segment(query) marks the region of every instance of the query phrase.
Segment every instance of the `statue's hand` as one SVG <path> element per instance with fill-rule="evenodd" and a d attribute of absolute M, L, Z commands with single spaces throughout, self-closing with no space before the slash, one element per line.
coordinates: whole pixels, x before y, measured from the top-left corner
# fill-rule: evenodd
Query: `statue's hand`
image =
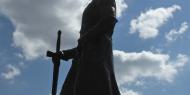
<path fill-rule="evenodd" d="M 58 54 L 62 60 L 67 61 L 70 59 L 66 57 L 63 51 L 59 51 Z"/>
<path fill-rule="evenodd" d="M 56 62 L 59 61 L 61 59 L 66 60 L 64 61 L 68 61 L 68 59 L 67 59 L 62 51 L 60 51 L 58 52 L 53 54 L 52 59 L 53 64 L 54 63 L 58 63 Z"/>
<path fill-rule="evenodd" d="M 60 59 L 59 55 L 56 53 L 54 53 L 52 57 L 52 61 L 54 64 L 58 63 L 58 62 Z"/>

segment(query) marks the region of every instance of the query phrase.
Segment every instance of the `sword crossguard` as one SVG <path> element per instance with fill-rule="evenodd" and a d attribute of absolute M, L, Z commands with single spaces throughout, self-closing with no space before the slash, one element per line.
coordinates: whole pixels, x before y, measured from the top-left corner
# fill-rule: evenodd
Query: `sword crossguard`
<path fill-rule="evenodd" d="M 47 51 L 46 56 L 49 57 L 54 57 L 52 56 L 56 53 L 49 51 Z"/>

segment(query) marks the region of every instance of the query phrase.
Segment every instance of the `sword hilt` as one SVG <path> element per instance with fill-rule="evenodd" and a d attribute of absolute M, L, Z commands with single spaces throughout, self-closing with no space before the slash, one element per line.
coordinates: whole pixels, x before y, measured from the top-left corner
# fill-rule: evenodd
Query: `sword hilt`
<path fill-rule="evenodd" d="M 58 35 L 56 47 L 56 52 L 59 52 L 60 51 L 60 47 L 61 37 L 61 31 L 59 29 L 58 34 Z M 55 53 L 51 51 L 48 50 L 46 54 L 47 57 L 53 57 L 53 56 Z"/>
<path fill-rule="evenodd" d="M 61 31 L 59 29 L 58 34 L 58 35 L 56 47 L 56 52 L 59 52 L 60 51 L 60 47 L 61 37 Z"/>

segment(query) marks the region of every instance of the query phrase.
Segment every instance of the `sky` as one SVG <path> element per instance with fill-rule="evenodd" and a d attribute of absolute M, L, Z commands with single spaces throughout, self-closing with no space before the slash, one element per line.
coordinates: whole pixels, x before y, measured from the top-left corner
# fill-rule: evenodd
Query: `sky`
<path fill-rule="evenodd" d="M 190 38 L 190 13 L 188 13 L 190 1 L 188 0 L 116 0 L 117 8 L 117 17 L 118 21 L 115 27 L 113 38 L 114 67 L 117 81 L 121 94 L 122 95 L 188 95 L 190 86 L 190 75 L 189 77 L 190 69 L 190 46 L 189 42 Z M 55 51 L 57 32 L 60 28 L 62 32 L 61 43 L 61 49 L 66 49 L 74 47 L 77 45 L 77 40 L 79 37 L 79 33 L 81 22 L 82 13 L 84 9 L 90 1 L 88 0 L 0 0 L 0 95 L 50 95 L 51 91 L 52 73 L 53 65 L 50 58 L 45 57 L 46 51 L 49 50 Z M 60 72 L 58 87 L 58 92 L 60 92 L 63 83 L 71 64 L 71 59 L 69 62 L 61 61 Z"/>

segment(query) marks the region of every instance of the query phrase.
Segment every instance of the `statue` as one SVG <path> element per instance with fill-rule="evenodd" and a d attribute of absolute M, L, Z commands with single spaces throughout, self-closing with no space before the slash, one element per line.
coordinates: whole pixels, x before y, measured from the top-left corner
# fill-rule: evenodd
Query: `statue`
<path fill-rule="evenodd" d="M 81 30 L 80 31 L 80 37 L 78 41 L 78 46 L 72 49 L 60 51 L 53 54 L 52 59 L 53 62 L 56 63 L 58 59 L 69 60 L 69 59 L 73 59 L 72 61 L 72 65 L 63 85 L 62 88 L 60 95 L 120 95 L 120 94 L 116 81 L 114 71 L 113 62 L 112 41 L 112 36 L 114 28 L 115 25 L 117 21 L 116 16 L 116 7 L 115 0 L 92 0 L 91 2 L 86 8 L 83 13 Z"/>

